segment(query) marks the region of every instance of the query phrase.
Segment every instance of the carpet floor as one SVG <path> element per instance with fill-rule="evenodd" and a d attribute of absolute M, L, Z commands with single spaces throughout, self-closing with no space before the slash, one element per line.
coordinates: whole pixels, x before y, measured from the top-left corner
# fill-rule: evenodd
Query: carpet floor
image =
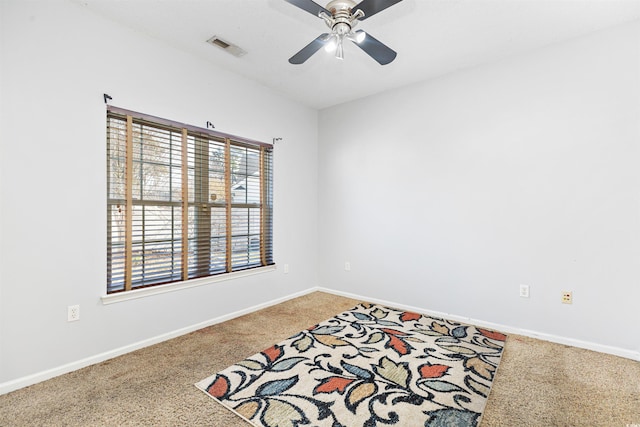
<path fill-rule="evenodd" d="M 0 426 L 104 426 L 123 425 L 248 427 L 247 423 L 193 387 L 194 383 L 297 332 L 354 306 L 360 301 L 317 292 L 219 324 L 0 396 Z M 640 362 L 510 334 L 507 339 L 500 364 L 480 426 L 626 426 L 640 423 Z"/>

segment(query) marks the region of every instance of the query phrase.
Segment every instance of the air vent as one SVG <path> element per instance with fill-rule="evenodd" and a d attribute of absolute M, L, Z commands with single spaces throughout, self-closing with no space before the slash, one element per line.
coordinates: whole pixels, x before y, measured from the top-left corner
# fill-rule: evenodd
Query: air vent
<path fill-rule="evenodd" d="M 231 54 L 237 57 L 241 57 L 248 53 L 236 45 L 222 39 L 217 36 L 212 36 L 207 42 L 212 45 L 218 47 Z"/>
<path fill-rule="evenodd" d="M 224 49 L 227 49 L 231 45 L 218 38 L 214 38 L 212 41 L 212 43 Z"/>

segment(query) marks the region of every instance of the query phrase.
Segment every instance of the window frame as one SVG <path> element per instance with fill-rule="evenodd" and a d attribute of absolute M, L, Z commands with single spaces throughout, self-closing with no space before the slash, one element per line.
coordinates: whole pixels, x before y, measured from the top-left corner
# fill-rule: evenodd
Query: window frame
<path fill-rule="evenodd" d="M 105 303 L 129 298 L 113 297 L 126 294 L 146 295 L 223 280 L 275 269 L 273 257 L 273 145 L 208 129 L 185 124 L 113 106 L 107 105 L 107 277 Z M 144 212 L 147 206 L 171 208 L 171 238 L 152 242 L 170 244 L 171 266 L 159 271 L 172 271 L 160 280 L 145 279 L 144 273 L 136 283 L 133 278 L 134 212 L 137 206 Z M 142 154 L 144 146 L 144 128 L 170 133 L 168 151 L 172 154 L 177 145 L 171 138 L 179 136 L 180 163 L 178 184 L 180 185 L 179 200 L 173 200 L 174 164 L 156 164 L 169 169 L 169 200 L 144 200 L 142 183 L 139 187 L 138 199 L 134 199 L 134 161 L 138 169 L 136 178 L 143 182 L 145 160 Z M 124 173 L 125 198 L 113 197 L 111 186 L 112 180 L 117 173 L 112 171 L 112 136 L 110 129 L 112 121 L 125 122 L 126 146 Z M 211 201 L 209 175 L 213 169 L 209 160 L 209 150 L 213 147 L 224 147 L 224 199 Z M 211 215 L 214 208 L 225 211 L 224 239 L 218 234 L 215 239 L 222 239 L 224 244 L 224 268 L 212 269 Z M 113 208 L 122 205 L 125 211 L 124 215 L 119 212 L 116 216 L 124 216 L 124 257 L 118 258 L 118 268 L 124 268 L 123 280 L 114 281 L 114 248 L 122 247 L 122 233 L 118 233 L 117 246 L 113 241 Z M 244 202 L 234 200 L 231 187 L 239 182 L 237 176 L 245 178 Z M 140 126 L 138 141 L 140 152 L 137 157 L 133 154 L 135 126 Z M 146 221 L 142 215 L 141 237 L 142 247 L 148 242 L 145 232 Z M 246 228 L 246 235 L 234 232 L 234 219 Z M 143 248 L 135 260 L 145 268 L 146 254 Z M 244 158 L 235 158 L 232 166 L 232 150 L 244 151 Z M 257 200 L 248 201 L 249 180 L 253 183 L 252 194 Z M 237 210 L 246 210 L 246 223 L 236 215 Z M 174 275 L 174 260 L 179 257 L 179 276 Z M 179 233 L 175 233 L 174 212 L 179 216 Z M 250 228 L 258 214 L 258 233 Z M 238 173 L 237 163 L 241 165 L 243 160 L 246 167 L 243 173 Z M 258 170 L 250 170 L 248 164 L 250 156 Z M 237 255 L 238 262 L 234 262 L 234 249 Z M 175 251 L 176 243 L 182 249 Z M 245 238 L 245 247 L 240 240 Z M 188 174 L 193 170 L 193 178 Z"/>

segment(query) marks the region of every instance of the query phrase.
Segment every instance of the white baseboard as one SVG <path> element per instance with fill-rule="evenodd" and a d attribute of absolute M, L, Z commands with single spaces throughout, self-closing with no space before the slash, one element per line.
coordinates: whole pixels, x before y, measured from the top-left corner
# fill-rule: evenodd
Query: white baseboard
<path fill-rule="evenodd" d="M 594 343 L 535 331 L 522 329 L 507 325 L 499 324 L 453 314 L 435 311 L 424 308 L 400 304 L 395 302 L 372 298 L 351 293 L 339 291 L 322 287 L 316 287 L 312 291 L 319 291 L 350 298 L 415 312 L 426 314 L 431 316 L 444 318 L 458 322 L 471 324 L 502 332 L 516 334 L 551 342 L 618 356 L 633 360 L 640 361 L 640 352 L 621 348 Z"/>
<path fill-rule="evenodd" d="M 0 395 L 62 375 L 130 352 L 184 335 L 203 328 L 229 320 L 317 291 L 402 309 L 484 327 L 491 329 L 530 337 L 552 342 L 619 356 L 634 360 L 640 361 L 640 352 L 548 334 L 517 328 L 511 326 L 489 322 L 448 313 L 439 312 L 420 307 L 411 306 L 388 301 L 335 290 L 323 287 L 313 287 L 306 290 L 272 300 L 170 332 L 73 362 L 61 366 L 6 382 L 0 384 Z"/>
<path fill-rule="evenodd" d="M 0 384 L 0 395 L 62 375 L 121 355 L 187 334 L 206 327 L 239 317 L 298 297 L 306 295 L 317 290 L 316 288 L 311 288 L 306 290 L 272 300 L 202 322 L 121 347 L 47 370 L 6 382 Z"/>

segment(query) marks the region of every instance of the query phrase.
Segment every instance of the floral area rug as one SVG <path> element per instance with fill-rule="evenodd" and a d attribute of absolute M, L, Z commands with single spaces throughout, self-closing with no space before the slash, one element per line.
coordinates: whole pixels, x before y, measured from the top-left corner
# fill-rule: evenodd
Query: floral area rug
<path fill-rule="evenodd" d="M 475 426 L 479 423 L 502 352 L 506 336 L 501 333 L 437 318 L 370 304 L 360 304 L 353 309 L 340 314 L 244 360 L 196 384 L 197 387 L 256 426 L 269 427 L 325 426 L 330 427 L 417 426 Z"/>

